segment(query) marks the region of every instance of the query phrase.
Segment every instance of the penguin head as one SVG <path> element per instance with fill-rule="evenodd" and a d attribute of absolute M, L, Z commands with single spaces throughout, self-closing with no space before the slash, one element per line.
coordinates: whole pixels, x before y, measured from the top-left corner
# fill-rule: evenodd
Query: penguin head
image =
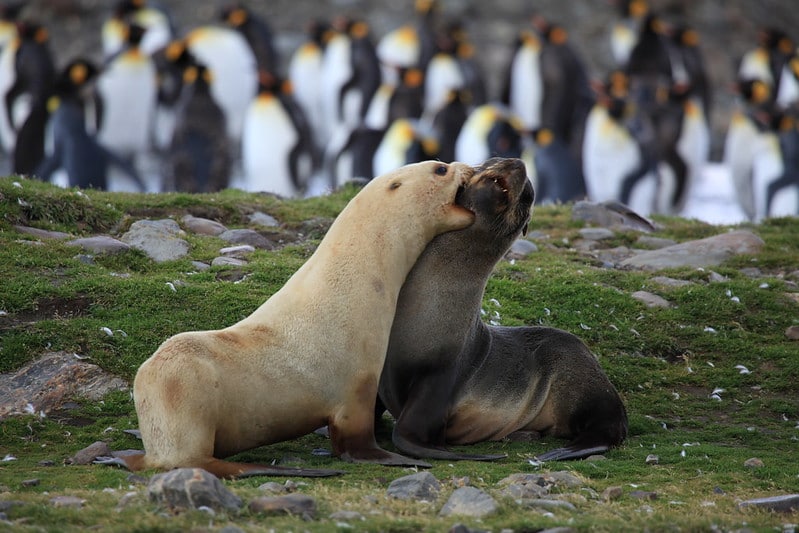
<path fill-rule="evenodd" d="M 306 25 L 306 33 L 311 41 L 322 47 L 325 41 L 324 38 L 325 33 L 330 30 L 330 24 L 323 20 L 313 20 Z"/>
<path fill-rule="evenodd" d="M 360 40 L 369 38 L 370 32 L 370 28 L 367 22 L 363 20 L 357 19 L 355 20 L 351 20 L 347 25 L 347 34 L 354 40 Z"/>
<path fill-rule="evenodd" d="M 522 137 L 518 128 L 516 128 L 510 120 L 504 117 L 499 117 L 488 131 L 487 140 L 488 151 L 491 157 L 508 157 L 517 158 L 521 156 L 523 149 Z"/>
<path fill-rule="evenodd" d="M 618 3 L 623 18 L 632 18 L 638 20 L 642 19 L 649 11 L 648 3 L 644 0 L 625 0 Z"/>
<path fill-rule="evenodd" d="M 49 40 L 49 31 L 41 24 L 31 20 L 21 20 L 16 23 L 17 35 L 20 41 L 34 42 L 38 44 L 46 44 Z"/>
<path fill-rule="evenodd" d="M 548 128 L 542 127 L 535 129 L 532 133 L 534 142 L 540 147 L 546 147 L 552 144 L 555 139 L 554 132 Z"/>
<path fill-rule="evenodd" d="M 125 42 L 131 47 L 137 47 L 140 45 L 146 31 L 146 28 L 138 24 L 134 23 L 129 23 L 126 27 Z"/>
<path fill-rule="evenodd" d="M 699 46 L 700 38 L 699 34 L 695 29 L 687 27 L 679 27 L 674 29 L 673 39 L 677 44 L 688 48 L 694 48 Z"/>
<path fill-rule="evenodd" d="M 76 58 L 69 62 L 61 71 L 55 82 L 54 89 L 54 93 L 62 97 L 80 97 L 80 93 L 85 87 L 90 86 L 93 81 L 99 73 L 99 69 L 89 60 L 84 58 Z"/>
<path fill-rule="evenodd" d="M 275 74 L 264 69 L 260 69 L 258 73 L 258 94 L 269 94 L 276 95 L 281 92 L 283 83 Z M 290 87 L 290 85 L 286 87 Z"/>
<path fill-rule="evenodd" d="M 429 15 L 439 10 L 439 2 L 436 0 L 415 0 L 414 7 L 417 14 L 424 15 Z"/>
<path fill-rule="evenodd" d="M 232 2 L 232 3 L 223 7 L 220 11 L 219 15 L 221 20 L 233 28 L 239 28 L 245 25 L 250 19 L 250 11 L 239 2 Z"/>
<path fill-rule="evenodd" d="M 736 85 L 735 88 L 745 101 L 751 104 L 758 105 L 763 105 L 770 101 L 771 95 L 771 89 L 769 85 L 761 80 L 757 79 L 747 79 L 743 80 L 739 80 Z"/>

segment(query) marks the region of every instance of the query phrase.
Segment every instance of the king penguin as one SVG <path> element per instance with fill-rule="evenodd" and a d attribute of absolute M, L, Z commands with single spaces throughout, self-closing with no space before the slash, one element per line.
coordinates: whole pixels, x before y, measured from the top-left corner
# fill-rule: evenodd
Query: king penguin
<path fill-rule="evenodd" d="M 532 132 L 535 145 L 534 163 L 536 168 L 537 183 L 541 196 L 540 203 L 563 203 L 577 201 L 586 197 L 586 187 L 580 162 L 573 156 L 567 145 L 546 128 L 538 128 Z"/>
<path fill-rule="evenodd" d="M 104 57 L 108 58 L 116 54 L 126 46 L 127 30 L 128 24 L 133 23 L 145 29 L 145 31 L 140 43 L 140 48 L 144 54 L 151 54 L 164 47 L 174 38 L 175 30 L 171 15 L 164 7 L 155 3 L 149 3 L 145 0 L 118 0 L 110 18 L 104 22 L 101 31 L 101 38 Z"/>
<path fill-rule="evenodd" d="M 378 176 L 394 170 L 408 164 L 437 158 L 437 144 L 434 138 L 420 127 L 419 121 L 403 118 L 394 121 L 387 130 L 374 154 L 373 167 L 374 174 Z"/>
<path fill-rule="evenodd" d="M 403 25 L 387 33 L 378 41 L 376 49 L 381 64 L 384 68 L 383 80 L 388 83 L 393 84 L 398 81 L 395 77 L 398 68 L 417 68 L 424 72 L 429 62 L 437 51 L 436 37 L 440 3 L 436 0 L 416 0 L 414 6 L 414 14 L 415 20 L 411 23 Z"/>
<path fill-rule="evenodd" d="M 98 78 L 97 88 L 102 98 L 103 110 L 98 139 L 104 146 L 129 161 L 133 167 L 139 169 L 150 148 L 152 122 L 156 107 L 157 97 L 157 75 L 154 61 L 147 55 L 142 52 L 139 46 L 145 30 L 136 24 L 130 24 L 125 47 L 115 55 L 108 59 Z M 113 174 L 109 190 L 131 190 L 127 182 L 117 180 Z M 160 190 L 160 184 L 153 184 L 153 190 Z"/>
<path fill-rule="evenodd" d="M 799 128 L 795 117 L 788 113 L 782 113 L 779 118 L 778 129 L 779 144 L 783 163 L 783 172 L 781 176 L 766 185 L 764 211 L 766 216 L 772 217 L 787 216 L 799 216 Z"/>
<path fill-rule="evenodd" d="M 224 112 L 214 99 L 211 92 L 212 74 L 201 62 L 189 66 L 184 69 L 184 81 L 179 100 L 176 107 L 176 118 L 171 145 L 165 163 L 166 189 L 196 193 L 215 192 L 226 188 L 230 181 L 232 153 L 229 140 L 225 134 L 226 128 Z"/>
<path fill-rule="evenodd" d="M 49 33 L 45 27 L 33 21 L 18 21 L 17 26 L 17 37 L 4 49 L 0 67 L 0 73 L 11 74 L 5 82 L 7 88 L 3 94 L 2 127 L 0 135 L 11 153 L 13 172 L 21 174 L 31 174 L 44 157 L 45 130 L 48 118 L 47 101 L 52 93 L 56 75 L 55 67 L 49 44 Z"/>
<path fill-rule="evenodd" d="M 508 105 L 512 111 L 519 119 L 525 129 L 531 131 L 541 126 L 541 109 L 543 97 L 543 84 L 540 63 L 541 41 L 535 33 L 529 30 L 524 30 L 518 37 L 505 78 L 505 84 L 502 101 Z"/>
<path fill-rule="evenodd" d="M 259 77 L 259 93 L 248 108 L 245 118 L 242 139 L 242 162 L 245 178 L 245 190 L 267 192 L 286 198 L 296 197 L 301 195 L 313 171 L 314 163 L 313 143 L 307 121 L 300 107 L 292 99 L 290 83 L 282 81 L 270 73 L 260 72 Z"/>
<path fill-rule="evenodd" d="M 72 61 L 66 66 L 56 82 L 54 93 L 47 102 L 50 115 L 49 128 L 52 140 L 52 150 L 46 159 L 39 164 L 35 172 L 37 176 L 46 181 L 50 181 L 56 169 L 64 169 L 67 178 L 64 186 L 107 190 L 108 172 L 111 166 L 115 166 L 127 174 L 132 181 L 138 185 L 140 191 L 145 191 L 145 186 L 137 172 L 129 163 L 99 144 L 95 136 L 86 129 L 86 110 L 87 104 L 85 91 L 97 74 L 97 70 L 89 60 L 77 59 Z"/>
<path fill-rule="evenodd" d="M 228 27 L 205 25 L 193 29 L 185 36 L 186 46 L 198 62 L 206 66 L 213 74 L 211 89 L 215 100 L 225 112 L 228 136 L 234 144 L 240 142 L 245 114 L 250 103 L 258 92 L 258 75 L 256 58 L 249 44 L 241 33 Z"/>
<path fill-rule="evenodd" d="M 238 30 L 245 37 L 253 52 L 259 71 L 277 72 L 280 66 L 280 60 L 274 42 L 273 32 L 266 20 L 247 7 L 242 2 L 234 1 L 223 6 L 220 13 L 221 19 L 232 28 Z"/>
<path fill-rule="evenodd" d="M 524 150 L 521 125 L 517 118 L 504 106 L 488 103 L 471 110 L 458 135 L 455 146 L 455 160 L 472 165 L 477 165 L 491 157 L 521 157 Z"/>
<path fill-rule="evenodd" d="M 646 0 L 616 0 L 621 17 L 613 26 L 611 36 L 611 53 L 615 63 L 618 68 L 625 68 L 629 59 L 632 50 L 637 43 L 643 19 L 647 14 L 649 10 Z"/>
<path fill-rule="evenodd" d="M 321 76 L 322 61 L 324 50 L 324 35 L 330 28 L 326 21 L 311 21 L 306 30 L 308 38 L 291 56 L 288 67 L 288 78 L 295 90 L 295 97 L 298 103 L 302 108 L 311 125 L 316 149 L 320 153 L 324 146 L 324 140 L 322 134 L 324 128 L 323 119 Z"/>

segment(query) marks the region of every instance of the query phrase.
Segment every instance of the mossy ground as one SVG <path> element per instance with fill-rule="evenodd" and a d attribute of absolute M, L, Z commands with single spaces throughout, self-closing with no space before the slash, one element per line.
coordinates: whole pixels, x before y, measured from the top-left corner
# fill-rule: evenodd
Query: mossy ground
<path fill-rule="evenodd" d="M 714 269 L 728 280 L 708 284 L 709 269 L 673 269 L 659 274 L 694 282 L 686 287 L 666 288 L 651 282 L 652 273 L 604 268 L 571 247 L 581 225 L 571 220 L 569 206 L 536 207 L 530 229 L 548 237 L 537 239 L 540 250 L 526 259 L 500 263 L 489 284 L 485 308 L 499 313 L 503 325 L 543 324 L 568 330 L 584 338 L 625 400 L 630 418 L 630 436 L 624 446 L 607 454 L 607 460 L 546 464 L 545 470 L 567 469 L 586 479 L 585 490 L 576 491 L 578 512 L 557 511 L 548 516 L 501 498 L 500 512 L 482 520 L 436 516 L 452 488 L 446 487 L 435 504 L 398 502 L 385 497 L 385 487 L 407 470 L 349 463 L 310 454 L 328 443 L 318 434 L 248 452 L 242 458 L 260 461 L 299 457 L 304 465 L 346 470 L 346 476 L 305 482 L 299 490 L 318 498 L 320 518 L 306 523 L 297 517 L 267 518 L 243 512 L 239 517 L 191 512 L 172 516 L 147 501 L 145 490 L 126 481 L 128 472 L 101 466 L 62 466 L 63 460 L 96 440 L 108 440 L 114 449 L 141 447 L 139 442 L 122 431 L 138 425 L 129 393 L 113 393 L 100 402 L 83 402 L 79 409 L 42 418 L 31 416 L 5 419 L 0 426 L 0 457 L 12 454 L 18 460 L 0 462 L 0 499 L 26 502 L 6 512 L 13 528 L 20 531 L 64 531 L 94 528 L 105 531 L 161 531 L 214 530 L 230 523 L 249 531 L 258 529 L 327 531 L 345 527 L 326 517 L 336 510 L 356 510 L 367 518 L 353 529 L 368 531 L 443 531 L 459 521 L 477 529 L 531 531 L 563 525 L 589 531 L 644 531 L 781 530 L 784 524 L 799 522 L 799 513 L 783 515 L 736 508 L 739 500 L 799 492 L 799 345 L 783 336 L 787 327 L 799 323 L 799 306 L 784 275 L 799 269 L 799 220 L 787 218 L 747 227 L 765 239 L 766 249 L 756 257 L 740 257 Z M 41 244 L 12 228 L 16 223 L 85 236 L 98 233 L 118 234 L 138 218 L 180 217 L 185 213 L 217 219 L 231 227 L 245 227 L 247 214 L 260 209 L 292 227 L 315 217 L 334 217 L 356 191 L 350 189 L 325 198 L 288 201 L 233 190 L 211 195 L 145 195 L 66 190 L 19 178 L 0 178 L 0 311 L 0 372 L 12 371 L 46 351 L 72 351 L 131 381 L 139 364 L 166 338 L 184 330 L 221 328 L 243 318 L 279 288 L 312 252 L 314 240 L 275 251 L 255 251 L 244 268 L 248 276 L 239 283 L 224 281 L 224 267 L 195 274 L 189 260 L 155 264 L 138 251 L 96 259 L 93 265 L 78 261 L 75 248 L 52 240 Z M 475 445 L 474 452 L 509 454 L 507 459 L 494 463 L 434 461 L 432 472 L 441 482 L 468 476 L 472 485 L 490 491 L 508 474 L 536 470 L 526 459 L 559 444 L 554 438 L 531 443 L 504 442 Z M 663 229 L 656 235 L 682 241 L 716 234 L 727 229 L 677 218 L 657 218 Z M 216 238 L 189 235 L 193 259 L 211 260 L 220 246 Z M 649 309 L 629 296 L 640 289 L 658 293 L 676 305 L 668 309 Z M 264 478 L 225 482 L 245 500 L 255 497 Z M 57 508 L 47 503 L 54 495 L 75 495 L 88 500 L 82 509 Z M 622 486 L 624 496 L 608 504 L 592 496 L 611 486 Z M 632 245 L 638 233 L 620 231 L 609 246 Z M 657 500 L 640 501 L 629 494 L 636 489 L 657 492 Z M 117 510 L 118 499 L 129 490 L 139 493 L 129 505 Z M 741 272 L 744 267 L 759 267 L 764 277 L 753 278 Z M 744 460 L 759 457 L 765 466 L 746 469 Z M 107 336 L 102 329 L 123 330 L 128 336 Z M 660 456 L 657 466 L 644 463 L 650 453 Z M 378 439 L 391 449 L 386 426 Z M 23 487 L 23 480 L 39 478 L 38 486 Z M 41 460 L 54 460 L 55 466 L 39 466 Z M 720 401 L 709 398 L 720 387 Z"/>

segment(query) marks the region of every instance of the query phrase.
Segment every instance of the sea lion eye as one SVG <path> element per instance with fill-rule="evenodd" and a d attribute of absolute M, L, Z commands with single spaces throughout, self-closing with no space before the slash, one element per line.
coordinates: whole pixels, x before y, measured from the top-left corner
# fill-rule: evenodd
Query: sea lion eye
<path fill-rule="evenodd" d="M 440 165 L 434 171 L 436 175 L 442 176 L 446 175 L 448 171 L 448 167 L 445 165 Z"/>

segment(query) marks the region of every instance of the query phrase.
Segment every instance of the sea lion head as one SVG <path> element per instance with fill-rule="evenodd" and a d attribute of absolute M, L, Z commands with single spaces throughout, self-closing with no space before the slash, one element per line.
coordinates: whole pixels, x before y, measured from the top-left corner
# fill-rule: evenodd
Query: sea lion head
<path fill-rule="evenodd" d="M 474 215 L 468 208 L 456 202 L 457 195 L 467 184 L 475 170 L 470 166 L 460 162 L 446 163 L 438 161 L 426 161 L 418 163 L 410 164 L 376 178 L 369 183 L 371 187 L 379 187 L 390 202 L 381 202 L 386 217 L 393 203 L 401 206 L 406 219 L 428 219 L 432 217 L 435 221 L 434 228 L 435 234 L 447 231 L 462 229 L 470 225 L 474 219 Z"/>
<path fill-rule="evenodd" d="M 491 235 L 492 239 L 504 242 L 509 246 L 520 234 L 526 235 L 535 195 L 523 161 L 516 158 L 491 158 L 475 168 L 467 186 L 460 190 L 456 199 L 456 203 L 475 213 L 475 223 L 471 226 L 470 231 L 482 231 Z"/>

